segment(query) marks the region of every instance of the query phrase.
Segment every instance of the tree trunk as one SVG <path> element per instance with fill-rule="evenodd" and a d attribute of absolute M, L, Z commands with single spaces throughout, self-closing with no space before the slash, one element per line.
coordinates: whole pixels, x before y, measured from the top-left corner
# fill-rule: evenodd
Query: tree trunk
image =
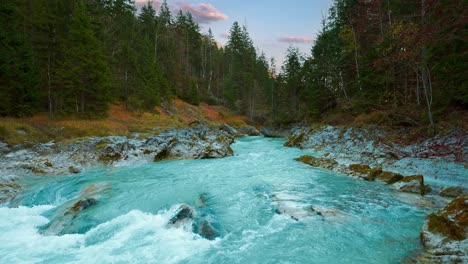
<path fill-rule="evenodd" d="M 350 24 L 351 26 L 354 43 L 355 47 L 354 51 L 355 51 L 354 58 L 355 56 L 355 61 L 356 73 L 357 81 L 359 86 L 359 90 L 362 90 L 362 87 L 360 78 L 360 74 L 358 58 L 358 49 L 357 36 L 354 27 Z"/>

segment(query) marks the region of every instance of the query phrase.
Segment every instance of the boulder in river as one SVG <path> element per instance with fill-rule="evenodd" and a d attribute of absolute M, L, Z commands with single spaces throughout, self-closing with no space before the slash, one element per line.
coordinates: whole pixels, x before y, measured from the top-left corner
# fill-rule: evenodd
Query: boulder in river
<path fill-rule="evenodd" d="M 442 210 L 431 214 L 427 217 L 420 233 L 421 242 L 427 254 L 425 257 L 428 263 L 468 263 L 468 237 L 467 233 L 468 221 L 468 196 L 464 195 L 455 199 Z"/>
<path fill-rule="evenodd" d="M 194 210 L 189 206 L 185 204 L 183 206 L 182 204 L 176 213 L 169 221 L 169 225 L 171 226 L 178 227 L 189 221 L 193 220 L 194 218 Z"/>
<path fill-rule="evenodd" d="M 317 167 L 324 168 L 329 170 L 333 170 L 338 164 L 334 159 L 328 158 L 319 158 L 307 155 L 304 155 L 294 160 L 299 161 L 312 166 Z"/>
<path fill-rule="evenodd" d="M 75 214 L 80 211 L 88 209 L 88 208 L 97 204 L 97 200 L 94 198 L 87 198 L 80 200 L 73 205 L 70 209 L 65 212 L 65 215 L 74 214 Z"/>
<path fill-rule="evenodd" d="M 387 171 L 383 171 L 377 175 L 375 179 L 379 181 L 382 181 L 389 184 L 392 184 L 401 180 L 404 177 L 400 174 L 396 173 Z"/>
<path fill-rule="evenodd" d="M 371 169 L 369 165 L 357 164 L 350 164 L 349 167 L 350 170 L 360 175 L 367 175 L 369 173 Z"/>
<path fill-rule="evenodd" d="M 219 236 L 218 232 L 217 231 L 209 221 L 205 219 L 204 218 L 200 224 L 200 225 L 196 231 L 199 235 L 209 240 L 213 240 Z"/>
<path fill-rule="evenodd" d="M 405 176 L 400 180 L 394 183 L 393 186 L 399 190 L 405 192 L 415 193 L 418 194 L 423 195 L 427 193 L 426 187 L 424 183 L 424 177 L 421 175 L 414 175 L 412 176 Z"/>

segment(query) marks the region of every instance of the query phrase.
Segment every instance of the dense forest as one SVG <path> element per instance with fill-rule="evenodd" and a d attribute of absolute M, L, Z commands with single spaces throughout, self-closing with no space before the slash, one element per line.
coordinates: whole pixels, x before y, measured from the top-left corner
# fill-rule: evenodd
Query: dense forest
<path fill-rule="evenodd" d="M 466 32 L 467 26 L 466 20 L 467 14 L 466 1 L 422 0 L 385 0 L 335 0 L 312 49 L 310 57 L 303 59 L 294 48 L 288 52 L 286 64 L 278 81 L 287 91 L 292 91 L 292 102 L 297 102 L 297 98 L 302 98 L 290 116 L 316 118 L 329 109 L 337 107 L 354 112 L 385 112 L 385 117 L 394 125 L 419 125 L 424 124 L 433 127 L 435 120 L 453 109 L 466 109 L 468 105 Z M 380 122 L 383 117 L 377 117 L 373 122 Z"/>
<path fill-rule="evenodd" d="M 38 111 L 46 111 L 54 115 L 70 115 L 87 118 L 105 115 L 109 102 L 122 102 L 128 110 L 152 110 L 163 101 L 169 101 L 176 96 L 197 105 L 202 100 L 212 104 L 224 104 L 237 109 L 246 114 L 254 107 L 255 99 L 263 97 L 259 93 L 261 87 L 270 87 L 271 78 L 265 56 L 256 51 L 246 29 L 235 22 L 230 32 L 229 43 L 223 48 L 216 43 L 211 33 L 203 34 L 191 14 L 180 11 L 174 16 L 165 1 L 159 11 L 155 10 L 149 1 L 138 13 L 132 0 L 75 0 L 71 1 L 51 0 L 11 0 L 0 3 L 1 33 L 0 85 L 1 89 L 0 115 L 27 116 Z"/>
<path fill-rule="evenodd" d="M 297 48 L 289 47 L 280 72 L 276 72 L 274 60 L 267 59 L 264 53 L 256 49 L 246 27 L 235 22 L 231 27 L 228 41 L 224 47 L 218 44 L 210 31 L 205 35 L 191 14 L 180 10 L 174 15 L 166 2 L 156 11 L 150 1 L 138 11 L 131 0 L 9 0 L 0 2 L 0 116 L 23 116 L 45 111 L 51 115 L 90 118 L 106 116 L 108 105 L 115 102 L 123 104 L 128 110 L 153 110 L 155 106 L 179 97 L 193 104 L 206 103 L 224 105 L 236 110 L 255 121 L 264 122 L 286 123 L 318 119 L 330 110 L 339 109 L 355 113 L 382 112 L 394 122 L 409 125 L 422 124 L 432 126 L 445 113 L 454 109 L 466 110 L 468 104 L 466 34 L 467 2 L 460 0 L 334 0 L 309 55 L 301 54 Z M 382 118 L 375 118 L 375 122 L 380 122 Z"/>

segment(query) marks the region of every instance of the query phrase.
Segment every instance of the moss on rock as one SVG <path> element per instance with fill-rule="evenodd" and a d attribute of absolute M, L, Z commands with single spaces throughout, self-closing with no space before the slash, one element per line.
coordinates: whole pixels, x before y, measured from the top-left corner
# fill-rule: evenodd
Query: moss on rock
<path fill-rule="evenodd" d="M 349 169 L 357 173 L 362 174 L 368 174 L 371 169 L 369 165 L 359 164 L 351 164 L 350 166 L 349 164 Z"/>
<path fill-rule="evenodd" d="M 465 230 L 468 225 L 468 196 L 463 196 L 465 197 L 460 197 L 454 200 L 441 211 L 437 213 L 433 213 L 428 216 L 428 230 L 434 233 L 439 234 L 452 240 L 460 241 L 466 239 L 466 232 Z"/>

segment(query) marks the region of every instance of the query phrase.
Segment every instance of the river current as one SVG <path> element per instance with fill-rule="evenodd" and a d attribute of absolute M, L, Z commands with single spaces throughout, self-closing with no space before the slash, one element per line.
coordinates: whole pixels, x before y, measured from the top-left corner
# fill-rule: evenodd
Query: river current
<path fill-rule="evenodd" d="M 234 156 L 218 159 L 164 161 L 151 164 L 108 167 L 89 170 L 77 175 L 47 176 L 33 176 L 20 179 L 25 191 L 8 207 L 0 207 L 0 263 L 384 263 L 398 263 L 420 251 L 419 232 L 428 211 L 406 201 L 406 196 L 380 183 L 357 180 L 297 162 L 294 158 L 310 153 L 294 148 L 283 147 L 284 140 L 259 137 L 245 137 L 233 143 Z M 211 223 L 216 233 L 216 238 L 210 240 L 193 231 L 192 221 L 176 227 L 167 224 L 184 203 L 195 209 L 195 218 L 202 217 Z M 92 207 L 73 213 L 67 213 L 76 202 L 87 197 L 93 197 Z"/>

